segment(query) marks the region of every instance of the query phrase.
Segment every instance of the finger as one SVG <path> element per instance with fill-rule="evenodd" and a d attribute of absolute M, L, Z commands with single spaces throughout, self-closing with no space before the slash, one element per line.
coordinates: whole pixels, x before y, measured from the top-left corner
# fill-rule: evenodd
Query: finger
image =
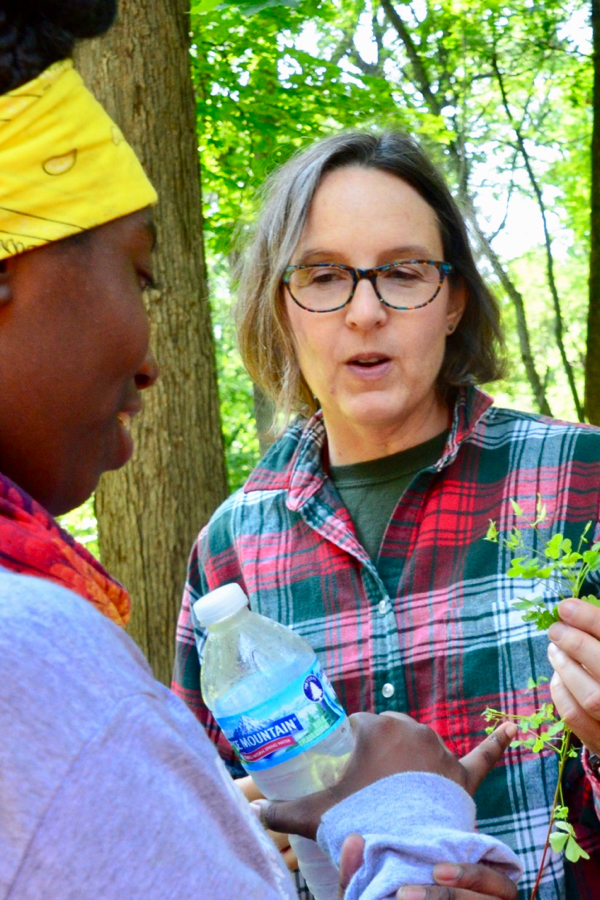
<path fill-rule="evenodd" d="M 550 683 L 551 696 L 558 714 L 591 752 L 600 754 L 600 723 L 585 711 L 567 687 L 559 674 L 555 672 Z"/>
<path fill-rule="evenodd" d="M 468 889 L 464 889 L 448 886 L 422 885 L 424 886 L 406 885 L 398 890 L 396 896 L 397 900 L 498 900 L 497 895 L 472 891 Z"/>
<path fill-rule="evenodd" d="M 483 780 L 500 759 L 518 732 L 514 723 L 503 723 L 473 750 L 461 759 L 461 763 L 467 774 L 465 789 L 472 795 Z"/>
<path fill-rule="evenodd" d="M 600 720 L 600 682 L 589 673 L 578 663 L 572 659 L 559 648 L 551 643 L 548 648 L 548 657 L 555 671 L 566 688 L 575 699 L 576 703 L 593 719 Z"/>
<path fill-rule="evenodd" d="M 551 642 L 571 658 L 583 666 L 596 680 L 600 682 L 600 642 L 594 637 L 580 629 L 559 622 L 552 625 L 548 633 Z"/>
<path fill-rule="evenodd" d="M 560 602 L 558 606 L 558 611 L 562 621 L 591 635 L 600 641 L 600 608 L 595 605 L 579 599 L 574 598 L 570 598 Z"/>
<path fill-rule="evenodd" d="M 262 799 L 264 796 L 256 786 L 251 776 L 246 776 L 235 780 L 235 784 L 242 792 L 248 801 Z"/>
<path fill-rule="evenodd" d="M 289 836 L 288 834 L 271 831 L 267 831 L 268 836 L 274 843 L 279 850 L 282 853 L 290 847 Z"/>
<path fill-rule="evenodd" d="M 515 900 L 518 893 L 517 887 L 513 881 L 500 871 L 487 865 L 480 863 L 478 864 L 437 864 L 433 870 L 433 877 L 437 884 L 473 891 L 477 894 L 489 895 L 500 900 Z"/>
<path fill-rule="evenodd" d="M 341 850 L 339 869 L 339 887 L 338 900 L 343 900 L 344 894 L 353 876 L 360 868 L 363 862 L 365 841 L 360 834 L 350 834 L 344 841 Z"/>
<path fill-rule="evenodd" d="M 290 872 L 294 872 L 298 870 L 299 867 L 297 858 L 293 850 L 289 847 L 281 854 L 284 863 L 287 868 Z"/>
<path fill-rule="evenodd" d="M 257 813 L 264 827 L 268 830 L 290 834 L 297 834 L 314 840 L 322 814 L 330 807 L 324 801 L 322 808 L 314 798 L 326 794 L 325 790 L 317 795 L 313 795 L 291 801 L 274 801 L 262 800 L 254 801 L 251 805 Z"/>

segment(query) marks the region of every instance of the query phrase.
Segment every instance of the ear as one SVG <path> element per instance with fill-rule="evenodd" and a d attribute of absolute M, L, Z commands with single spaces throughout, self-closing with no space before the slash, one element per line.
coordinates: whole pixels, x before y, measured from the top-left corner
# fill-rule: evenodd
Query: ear
<path fill-rule="evenodd" d="M 12 294 L 10 274 L 10 267 L 7 260 L 0 260 L 0 306 L 1 306 L 9 302 L 12 298 Z"/>
<path fill-rule="evenodd" d="M 447 334 L 452 334 L 456 329 L 461 319 L 465 309 L 467 301 L 467 294 L 465 285 L 461 278 L 456 284 L 450 286 L 448 305 L 446 317 L 446 326 Z"/>

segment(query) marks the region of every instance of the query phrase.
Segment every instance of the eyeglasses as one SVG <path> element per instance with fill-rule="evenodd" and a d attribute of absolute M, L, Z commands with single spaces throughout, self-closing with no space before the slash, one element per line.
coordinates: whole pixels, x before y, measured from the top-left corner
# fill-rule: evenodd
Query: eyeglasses
<path fill-rule="evenodd" d="M 402 260 L 369 269 L 361 269 L 344 265 L 324 262 L 312 264 L 291 265 L 286 268 L 282 278 L 294 302 L 306 311 L 320 313 L 335 311 L 344 307 L 351 302 L 359 281 L 366 278 L 371 284 L 378 298 L 385 306 L 399 310 L 414 310 L 425 306 L 432 302 L 440 291 L 445 278 L 453 269 L 452 265 L 446 262 L 430 260 Z"/>

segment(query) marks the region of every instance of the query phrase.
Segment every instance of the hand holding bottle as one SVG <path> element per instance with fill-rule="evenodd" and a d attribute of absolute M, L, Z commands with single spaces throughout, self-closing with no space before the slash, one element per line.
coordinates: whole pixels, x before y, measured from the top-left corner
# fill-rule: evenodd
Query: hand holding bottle
<path fill-rule="evenodd" d="M 314 839 L 322 817 L 330 808 L 352 794 L 385 777 L 407 771 L 419 771 L 436 773 L 456 782 L 472 795 L 488 773 L 499 760 L 515 736 L 516 728 L 512 723 L 504 723 L 471 752 L 460 760 L 451 753 L 433 730 L 400 713 L 389 712 L 378 715 L 361 712 L 350 717 L 355 737 L 355 749 L 340 780 L 327 789 L 292 801 L 257 801 L 256 806 L 263 824 L 271 830 L 295 834 Z"/>

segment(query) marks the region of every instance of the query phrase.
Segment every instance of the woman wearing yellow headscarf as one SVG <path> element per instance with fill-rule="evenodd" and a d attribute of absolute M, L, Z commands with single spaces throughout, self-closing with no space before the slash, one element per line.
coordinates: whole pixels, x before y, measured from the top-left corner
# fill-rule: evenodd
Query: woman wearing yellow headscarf
<path fill-rule="evenodd" d="M 141 292 L 151 278 L 152 225 L 149 210 L 157 196 L 123 135 L 85 87 L 70 59 L 55 59 L 71 49 L 74 34 L 88 34 L 111 24 L 115 3 L 37 4 L 37 11 L 25 1 L 21 12 L 0 12 L 0 364 L 0 564 L 15 571 L 33 573 L 73 588 L 119 624 L 125 624 L 130 609 L 127 594 L 86 551 L 60 530 L 51 516 L 75 507 L 90 495 L 103 471 L 123 465 L 132 453 L 129 422 L 141 408 L 140 391 L 154 382 L 157 368 L 148 346 L 148 325 Z"/>

